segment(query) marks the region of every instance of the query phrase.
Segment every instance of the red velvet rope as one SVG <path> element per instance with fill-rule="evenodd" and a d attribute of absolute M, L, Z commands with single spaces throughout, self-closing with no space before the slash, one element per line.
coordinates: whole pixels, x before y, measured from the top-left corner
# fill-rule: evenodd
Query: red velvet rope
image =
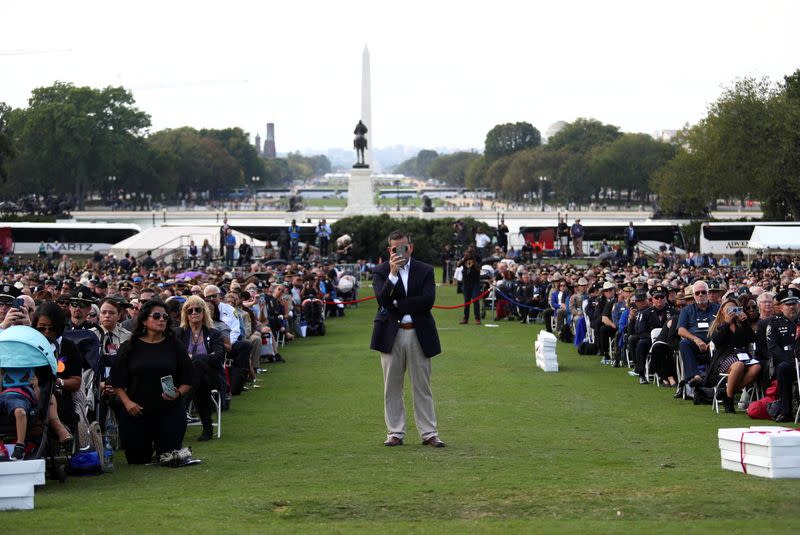
<path fill-rule="evenodd" d="M 490 292 L 490 289 L 481 294 L 477 297 L 465 303 L 459 305 L 451 306 L 440 306 L 434 305 L 433 308 L 440 309 L 456 309 L 471 305 L 473 303 L 487 296 Z M 325 304 L 328 305 L 347 305 L 354 304 L 374 299 L 376 299 L 376 295 L 355 300 L 338 302 L 330 301 L 326 301 Z"/>

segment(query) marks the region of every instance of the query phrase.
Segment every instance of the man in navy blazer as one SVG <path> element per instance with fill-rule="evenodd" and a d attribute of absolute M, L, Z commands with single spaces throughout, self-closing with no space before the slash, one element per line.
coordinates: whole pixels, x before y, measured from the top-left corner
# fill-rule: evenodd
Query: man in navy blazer
<path fill-rule="evenodd" d="M 441 352 L 440 342 L 431 310 L 435 300 L 435 283 L 433 266 L 412 259 L 413 245 L 409 235 L 397 230 L 388 236 L 389 261 L 381 264 L 373 272 L 373 286 L 379 307 L 374 321 L 371 348 L 380 352 L 384 378 L 384 411 L 387 433 L 386 446 L 399 446 L 403 444 L 406 417 L 403 399 L 403 385 L 405 372 L 407 368 L 412 386 L 415 423 L 425 446 L 444 447 L 445 443 L 439 439 L 430 382 L 431 363 L 429 359 Z"/>

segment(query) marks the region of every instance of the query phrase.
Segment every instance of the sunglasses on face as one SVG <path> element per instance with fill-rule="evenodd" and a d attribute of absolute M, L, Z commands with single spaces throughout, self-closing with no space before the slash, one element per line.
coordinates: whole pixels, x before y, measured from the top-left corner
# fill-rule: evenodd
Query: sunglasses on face
<path fill-rule="evenodd" d="M 74 307 L 77 308 L 90 308 L 91 305 L 88 303 L 80 301 L 71 301 L 70 300 L 69 305 Z"/>
<path fill-rule="evenodd" d="M 157 321 L 162 320 L 166 320 L 168 317 L 167 313 L 155 312 L 149 315 L 149 317 Z"/>
<path fill-rule="evenodd" d="M 97 314 L 95 313 L 89 313 L 88 316 L 90 318 L 97 318 Z"/>
<path fill-rule="evenodd" d="M 200 314 L 204 312 L 204 308 L 199 307 L 195 307 L 193 308 L 189 308 L 188 307 L 187 312 L 189 315 L 194 314 Z"/>
<path fill-rule="evenodd" d="M 219 294 L 211 294 L 206 296 L 205 295 L 205 300 L 209 301 L 215 299 L 219 297 Z"/>
<path fill-rule="evenodd" d="M 694 292 L 694 295 L 698 296 L 701 295 L 707 295 L 708 293 L 708 291 L 698 291 Z"/>

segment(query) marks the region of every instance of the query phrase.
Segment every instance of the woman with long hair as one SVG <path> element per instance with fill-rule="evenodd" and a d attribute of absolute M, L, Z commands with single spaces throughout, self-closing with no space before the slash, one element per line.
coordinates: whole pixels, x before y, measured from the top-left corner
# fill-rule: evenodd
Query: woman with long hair
<path fill-rule="evenodd" d="M 77 347 L 72 341 L 62 337 L 66 324 L 66 317 L 61 307 L 52 302 L 46 302 L 36 308 L 31 321 L 31 325 L 44 336 L 54 348 L 55 356 L 58 363 L 55 393 L 48 408 L 48 424 L 60 443 L 68 444 L 73 440 L 73 436 L 63 422 L 77 432 L 78 416 L 75 410 L 75 404 L 73 398 L 73 392 L 77 392 L 81 387 L 83 358 Z"/>
<path fill-rule="evenodd" d="M 736 299 L 730 298 L 723 302 L 717 315 L 709 329 L 709 338 L 714 344 L 714 351 L 705 382 L 705 386 L 714 386 L 719 379 L 719 375 L 725 373 L 729 374 L 725 391 L 714 394 L 721 398 L 726 412 L 735 413 L 733 397 L 738 390 L 755 382 L 759 378 L 761 371 L 761 366 L 755 359 L 750 348 L 750 344 L 756 341 L 756 334 L 750 326 L 747 315 L 742 309 Z"/>
<path fill-rule="evenodd" d="M 185 347 L 177 340 L 169 326 L 170 321 L 164 302 L 153 299 L 143 304 L 136 318 L 131 338 L 120 347 L 111 375 L 115 393 L 125 409 L 121 414 L 119 433 L 128 464 L 145 464 L 151 462 L 154 449 L 159 458 L 168 457 L 170 453 L 181 450 L 186 428 L 186 419 L 183 399 L 191 392 L 193 371 L 192 365 Z"/>
<path fill-rule="evenodd" d="M 183 305 L 180 317 L 180 326 L 176 331 L 176 336 L 186 349 L 192 362 L 194 387 L 191 395 L 202 425 L 202 431 L 198 441 L 207 441 L 213 437 L 211 389 L 218 388 L 220 375 L 224 358 L 224 347 L 221 332 L 213 327 L 213 321 L 206 302 L 200 296 L 189 296 Z"/>

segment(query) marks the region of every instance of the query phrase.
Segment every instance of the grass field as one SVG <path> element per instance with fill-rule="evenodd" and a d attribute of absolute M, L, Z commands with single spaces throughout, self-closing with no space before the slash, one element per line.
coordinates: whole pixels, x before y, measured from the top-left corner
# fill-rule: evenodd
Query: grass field
<path fill-rule="evenodd" d="M 534 533 L 785 533 L 796 530 L 800 507 L 799 481 L 771 481 L 721 470 L 716 435 L 717 427 L 739 427 L 753 424 L 744 414 L 727 415 L 672 398 L 672 390 L 639 385 L 622 370 L 598 365 L 598 357 L 580 357 L 571 346 L 559 344 L 560 373 L 546 375 L 535 367 L 532 355 L 536 327 L 501 321 L 498 328 L 457 324 L 461 311 L 436 311 L 444 352 L 433 360 L 433 386 L 441 437 L 449 444 L 444 450 L 420 446 L 412 419 L 405 447 L 383 448 L 382 381 L 378 354 L 368 350 L 374 301 L 328 322 L 328 335 L 292 343 L 281 351 L 288 363 L 270 365 L 269 372 L 260 376 L 263 387 L 235 398 L 232 410 L 224 415 L 222 440 L 196 443 L 198 428 L 190 428 L 187 442 L 204 464 L 188 468 L 128 467 L 118 455 L 116 473 L 99 477 L 70 478 L 64 485 L 51 481 L 36 493 L 36 511 L 2 513 L 3 524 L 48 533 Z M 460 298 L 450 286 L 438 289 L 437 304 L 455 304 Z"/>

